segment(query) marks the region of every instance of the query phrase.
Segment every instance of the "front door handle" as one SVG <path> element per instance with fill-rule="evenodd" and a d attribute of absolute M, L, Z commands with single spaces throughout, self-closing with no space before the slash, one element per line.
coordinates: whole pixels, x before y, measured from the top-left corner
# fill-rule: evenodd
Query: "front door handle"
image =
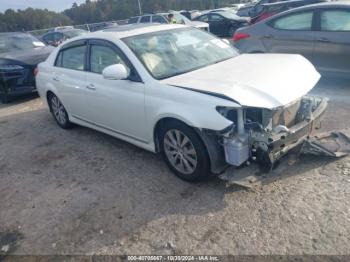
<path fill-rule="evenodd" d="M 268 39 L 272 38 L 272 35 L 268 34 L 269 35 L 264 35 L 263 38 Z"/>
<path fill-rule="evenodd" d="M 94 84 L 88 84 L 86 87 L 87 89 L 92 90 L 96 90 L 96 86 L 95 88 Z"/>

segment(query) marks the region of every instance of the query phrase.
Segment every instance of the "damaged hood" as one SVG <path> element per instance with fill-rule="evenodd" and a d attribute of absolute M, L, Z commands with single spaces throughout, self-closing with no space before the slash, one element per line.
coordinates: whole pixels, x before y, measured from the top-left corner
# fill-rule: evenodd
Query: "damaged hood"
<path fill-rule="evenodd" d="M 271 109 L 287 105 L 308 93 L 316 84 L 320 78 L 320 75 L 309 61 L 300 55 L 276 54 L 243 54 L 228 60 L 187 73 L 162 80 L 163 83 L 190 89 L 200 92 L 211 93 L 217 95 L 224 96 L 237 102 L 243 106 L 263 108 Z"/>

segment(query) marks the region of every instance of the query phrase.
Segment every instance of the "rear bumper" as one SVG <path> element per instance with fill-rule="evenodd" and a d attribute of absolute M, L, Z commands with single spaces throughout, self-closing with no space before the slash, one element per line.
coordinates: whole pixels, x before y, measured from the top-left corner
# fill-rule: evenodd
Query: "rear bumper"
<path fill-rule="evenodd" d="M 310 118 L 299 123 L 290 128 L 288 134 L 284 133 L 279 134 L 275 134 L 270 137 L 270 142 L 268 145 L 269 150 L 268 151 L 268 157 L 269 161 L 273 164 L 275 162 L 287 153 L 302 143 L 314 130 L 319 124 L 321 120 L 322 116 L 326 109 L 328 104 L 328 99 L 324 98 L 321 98 L 321 101 L 318 106 L 312 114 Z"/>
<path fill-rule="evenodd" d="M 0 94 L 4 94 L 8 96 L 14 96 L 33 93 L 34 92 L 36 92 L 36 87 L 34 79 L 35 78 L 31 75 L 20 74 L 9 77 L 7 76 L 0 76 Z"/>

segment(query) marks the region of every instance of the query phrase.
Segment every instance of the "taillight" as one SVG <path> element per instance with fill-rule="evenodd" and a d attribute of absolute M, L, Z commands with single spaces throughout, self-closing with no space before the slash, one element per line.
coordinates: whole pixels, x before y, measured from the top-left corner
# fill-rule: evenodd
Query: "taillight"
<path fill-rule="evenodd" d="M 236 32 L 233 37 L 233 41 L 236 42 L 241 41 L 239 40 L 245 39 L 250 37 L 250 35 L 246 33 Z"/>
<path fill-rule="evenodd" d="M 38 67 L 36 67 L 33 72 L 35 77 L 36 77 L 39 72 L 39 71 Z"/>

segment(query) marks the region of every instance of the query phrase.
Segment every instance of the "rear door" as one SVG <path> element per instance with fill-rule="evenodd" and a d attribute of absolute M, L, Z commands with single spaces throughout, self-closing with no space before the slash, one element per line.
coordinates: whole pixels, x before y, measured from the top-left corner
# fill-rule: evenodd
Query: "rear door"
<path fill-rule="evenodd" d="M 87 81 L 88 86 L 90 90 L 86 102 L 89 106 L 92 112 L 91 123 L 112 132 L 134 138 L 134 139 L 145 142 L 146 138 L 146 129 L 141 127 L 146 127 L 146 121 L 144 99 L 145 86 L 130 62 L 119 48 L 115 44 L 102 40 L 89 40 L 89 51 Z M 107 67 L 115 64 L 123 64 L 127 69 L 129 73 L 129 78 L 124 80 L 111 80 L 103 78 L 102 71 Z"/>
<path fill-rule="evenodd" d="M 263 35 L 262 40 L 268 53 L 281 53 L 300 54 L 312 62 L 313 60 L 313 55 L 315 44 L 315 31 L 313 30 L 314 22 L 314 10 L 308 10 L 306 11 L 300 11 L 286 14 L 286 15 L 277 17 L 276 19 L 270 20 L 267 24 L 266 32 Z"/>
<path fill-rule="evenodd" d="M 323 8 L 317 13 L 318 29 L 316 40 L 314 60 L 317 68 L 321 71 L 334 76 L 342 76 L 350 74 L 350 9 L 338 8 L 329 9 Z"/>
<path fill-rule="evenodd" d="M 210 32 L 216 35 L 217 35 L 221 36 L 226 34 L 227 32 L 227 27 L 225 22 L 225 18 L 219 14 L 211 13 L 210 15 L 209 13 L 209 18 Z"/>
<path fill-rule="evenodd" d="M 86 41 L 78 41 L 67 44 L 61 49 L 55 63 L 55 69 L 53 73 L 52 82 L 55 86 L 58 92 L 59 97 L 69 113 L 74 116 L 79 118 L 88 119 L 90 114 L 89 110 L 89 106 L 87 102 L 88 91 L 86 87 L 86 56 L 87 48 Z"/>

